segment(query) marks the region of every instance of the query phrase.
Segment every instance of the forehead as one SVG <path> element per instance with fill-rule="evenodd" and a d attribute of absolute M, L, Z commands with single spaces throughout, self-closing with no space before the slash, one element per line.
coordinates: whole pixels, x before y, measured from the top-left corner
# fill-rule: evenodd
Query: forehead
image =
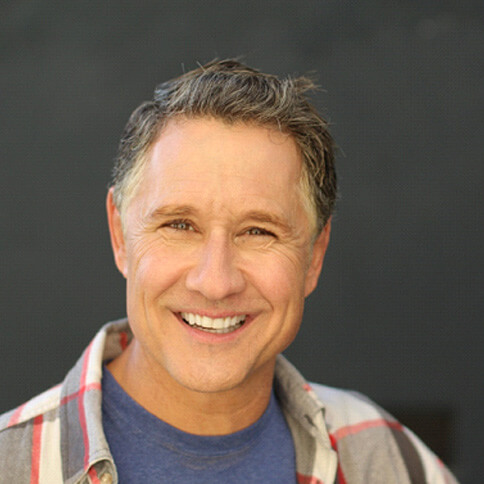
<path fill-rule="evenodd" d="M 178 117 L 171 120 L 165 125 L 153 146 L 151 152 L 150 161 L 152 165 L 161 159 L 166 163 L 178 159 L 179 162 L 195 167 L 197 161 L 208 163 L 207 157 L 213 157 L 220 168 L 231 166 L 235 167 L 239 164 L 252 162 L 263 165 L 277 158 L 281 160 L 280 168 L 291 170 L 291 174 L 299 173 L 301 164 L 298 147 L 292 136 L 282 132 L 274 127 L 242 122 L 230 123 L 214 118 L 192 118 Z"/>
<path fill-rule="evenodd" d="M 273 128 L 240 123 L 228 124 L 216 119 L 187 119 L 183 118 L 169 121 L 153 146 L 147 163 L 144 181 L 166 189 L 167 182 L 181 184 L 196 181 L 196 177 L 203 177 L 203 181 L 221 190 L 228 180 L 236 187 L 239 178 L 240 186 L 250 190 L 247 181 L 251 179 L 254 190 L 263 191 L 257 180 L 265 179 L 269 189 L 286 188 L 298 185 L 300 176 L 301 160 L 297 146 L 292 137 Z"/>

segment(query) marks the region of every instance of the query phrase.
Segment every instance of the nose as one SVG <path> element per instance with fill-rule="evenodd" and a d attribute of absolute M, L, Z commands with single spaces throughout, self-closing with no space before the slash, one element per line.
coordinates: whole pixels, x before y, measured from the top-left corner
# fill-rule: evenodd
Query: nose
<path fill-rule="evenodd" d="M 186 280 L 186 285 L 189 290 L 198 292 L 210 301 L 219 301 L 232 295 L 242 292 L 245 287 L 245 277 L 236 264 L 234 249 L 229 238 L 224 234 L 210 234 L 197 253 L 194 266 L 189 270 Z"/>

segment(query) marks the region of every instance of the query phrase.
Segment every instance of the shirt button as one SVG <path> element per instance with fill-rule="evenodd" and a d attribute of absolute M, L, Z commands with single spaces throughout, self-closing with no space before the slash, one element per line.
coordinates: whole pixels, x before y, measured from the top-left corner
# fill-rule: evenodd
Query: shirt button
<path fill-rule="evenodd" d="M 113 480 L 113 479 L 112 475 L 108 472 L 101 476 L 100 481 L 101 484 L 112 484 Z"/>

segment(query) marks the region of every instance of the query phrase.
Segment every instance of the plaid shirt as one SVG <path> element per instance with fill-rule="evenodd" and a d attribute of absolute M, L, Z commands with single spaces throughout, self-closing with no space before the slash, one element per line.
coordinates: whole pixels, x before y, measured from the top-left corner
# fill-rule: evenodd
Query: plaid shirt
<path fill-rule="evenodd" d="M 374 404 L 359 394 L 314 384 L 310 386 L 288 361 L 279 355 L 275 375 L 275 388 L 293 437 L 296 453 L 297 483 L 302 484 L 379 484 L 407 483 L 456 484 L 456 480 L 444 466 L 411 432 Z M 132 335 L 125 320 L 106 325 L 95 337 L 62 384 L 53 388 L 0 417 L 0 483 L 17 484 L 97 483 L 108 484 L 118 482 L 117 472 L 104 435 L 101 417 L 101 382 L 103 361 L 115 358 L 126 346 Z"/>

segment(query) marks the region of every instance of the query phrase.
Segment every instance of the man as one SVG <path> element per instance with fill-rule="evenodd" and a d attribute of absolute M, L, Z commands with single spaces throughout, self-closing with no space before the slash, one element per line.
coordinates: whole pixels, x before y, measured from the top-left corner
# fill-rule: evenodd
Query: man
<path fill-rule="evenodd" d="M 144 103 L 133 113 L 124 132 L 106 204 L 115 263 L 127 282 L 127 321 L 111 323 L 101 330 L 62 384 L 2 417 L 0 422 L 1 482 L 61 483 L 160 482 L 213 483 L 454 483 L 452 475 L 414 435 L 362 395 L 308 383 L 280 354 L 294 340 L 302 319 L 304 300 L 316 286 L 329 240 L 336 185 L 333 158 L 333 143 L 326 124 L 309 103 L 304 93 L 314 85 L 306 78 L 280 80 L 229 60 L 211 63 L 158 87 L 152 101 Z"/>

